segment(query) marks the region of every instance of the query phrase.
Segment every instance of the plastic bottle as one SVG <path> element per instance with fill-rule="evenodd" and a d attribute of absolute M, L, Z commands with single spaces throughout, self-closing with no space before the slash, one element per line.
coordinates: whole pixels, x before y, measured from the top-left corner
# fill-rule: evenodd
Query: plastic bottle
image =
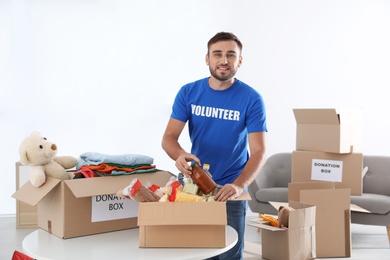
<path fill-rule="evenodd" d="M 210 167 L 210 165 L 205 163 L 204 165 L 203 163 L 203 167 L 202 167 L 205 172 L 211 177 L 211 175 L 209 171 Z"/>
<path fill-rule="evenodd" d="M 192 169 L 192 173 L 191 177 L 193 181 L 197 184 L 202 193 L 206 195 L 212 192 L 217 186 L 217 185 L 211 177 L 212 176 L 203 169 L 194 161 L 192 161 L 191 164 Z"/>
<path fill-rule="evenodd" d="M 209 170 L 210 170 L 210 164 L 208 164 L 204 163 L 203 166 L 203 168 L 208 175 L 212 178 L 211 174 Z M 213 191 L 211 195 L 211 196 L 215 196 L 222 187 L 221 185 L 217 185 L 217 186 Z"/>

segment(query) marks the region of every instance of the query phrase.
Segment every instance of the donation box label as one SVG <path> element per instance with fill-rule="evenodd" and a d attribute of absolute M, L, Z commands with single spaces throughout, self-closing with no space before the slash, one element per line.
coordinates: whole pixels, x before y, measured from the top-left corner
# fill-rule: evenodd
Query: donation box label
<path fill-rule="evenodd" d="M 103 195 L 92 196 L 92 222 L 96 222 L 113 220 L 129 218 L 137 217 L 138 213 L 138 203 L 130 199 L 122 198 L 117 196 L 113 194 Z"/>
<path fill-rule="evenodd" d="M 312 166 L 311 179 L 314 180 L 326 181 L 337 182 L 342 182 L 343 162 L 344 161 L 327 160 L 313 159 L 312 162 Z"/>

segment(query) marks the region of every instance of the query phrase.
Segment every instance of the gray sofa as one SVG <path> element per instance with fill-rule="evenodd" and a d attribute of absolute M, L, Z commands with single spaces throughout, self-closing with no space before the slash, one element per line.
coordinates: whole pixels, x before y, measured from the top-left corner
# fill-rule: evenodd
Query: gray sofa
<path fill-rule="evenodd" d="M 351 196 L 351 203 L 355 204 L 366 209 L 372 213 L 366 213 L 351 211 L 351 223 L 383 226 L 387 227 L 387 232 L 390 244 L 390 156 L 383 156 L 363 155 L 363 167 L 368 167 L 368 170 L 363 179 L 363 196 Z M 251 211 L 266 214 L 277 215 L 276 209 L 271 206 L 268 201 L 288 202 L 288 183 L 291 182 L 291 173 L 292 153 L 280 153 L 272 155 L 268 158 L 266 163 L 256 179 L 247 187 L 252 200 L 248 201 Z"/>

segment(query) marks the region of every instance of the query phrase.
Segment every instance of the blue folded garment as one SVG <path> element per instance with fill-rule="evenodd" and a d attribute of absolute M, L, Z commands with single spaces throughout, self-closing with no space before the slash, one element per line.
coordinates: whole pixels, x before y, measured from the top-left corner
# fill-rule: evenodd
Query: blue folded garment
<path fill-rule="evenodd" d="M 154 158 L 152 158 L 148 156 L 136 154 L 109 155 L 95 152 L 88 152 L 81 154 L 76 167 L 79 169 L 84 165 L 98 165 L 104 163 L 109 163 L 125 165 L 130 165 L 149 164 L 153 164 Z"/>

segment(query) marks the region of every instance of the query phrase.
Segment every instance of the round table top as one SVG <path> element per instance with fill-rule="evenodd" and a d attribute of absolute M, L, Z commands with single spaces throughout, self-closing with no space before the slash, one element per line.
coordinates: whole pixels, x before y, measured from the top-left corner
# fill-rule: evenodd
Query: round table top
<path fill-rule="evenodd" d="M 62 239 L 43 230 L 39 229 L 31 233 L 24 238 L 22 245 L 24 252 L 31 257 L 42 260 L 58 260 L 81 259 L 85 260 L 90 259 L 96 260 L 101 259 L 171 259 L 177 259 L 181 260 L 188 259 L 202 259 L 218 255 L 232 248 L 237 242 L 237 233 L 231 226 L 226 226 L 226 238 L 227 246 L 223 248 L 139 248 L 139 242 L 138 238 L 139 232 L 138 228 L 99 234 L 67 239 Z"/>

